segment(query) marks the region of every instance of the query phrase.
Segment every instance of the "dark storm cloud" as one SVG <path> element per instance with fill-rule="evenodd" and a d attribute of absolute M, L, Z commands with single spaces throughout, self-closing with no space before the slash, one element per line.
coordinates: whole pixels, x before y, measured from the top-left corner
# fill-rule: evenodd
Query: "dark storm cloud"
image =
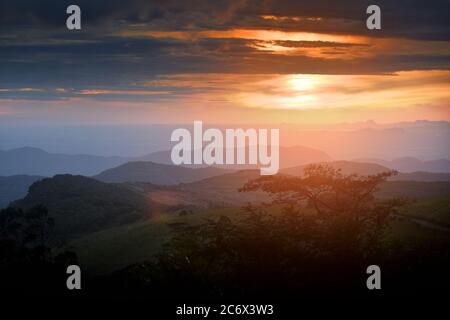
<path fill-rule="evenodd" d="M 40 43 L 28 45 L 16 43 L 0 46 L 0 88 L 30 88 L 51 89 L 62 87 L 71 90 L 58 94 L 50 90 L 34 92 L 8 91 L 0 92 L 0 97 L 18 98 L 38 97 L 47 98 L 52 95 L 57 99 L 77 95 L 77 91 L 85 89 L 105 89 L 112 88 L 126 90 L 149 89 L 140 85 L 164 74 L 201 73 L 284 74 L 306 73 L 329 74 L 369 74 L 388 73 L 405 70 L 449 68 L 450 57 L 446 55 L 383 55 L 366 59 L 347 60 L 329 59 L 299 55 L 281 55 L 259 50 L 249 46 L 254 40 L 234 39 L 200 39 L 193 44 L 189 41 L 168 39 L 108 37 L 98 38 L 78 35 L 72 42 L 51 44 L 47 43 Z M 306 42 L 301 45 L 308 47 L 321 47 L 342 48 L 336 43 L 310 43 Z M 158 87 L 154 90 L 169 90 L 173 95 L 186 93 L 178 88 Z M 158 97 L 141 95 L 137 99 L 154 99 Z M 338 50 L 329 50 L 325 53 L 340 55 Z M 295 47 L 301 44 L 288 44 Z"/>
<path fill-rule="evenodd" d="M 374 1 L 358 0 L 287 1 L 273 0 L 239 0 L 233 1 L 219 0 L 209 1 L 187 0 L 182 1 L 168 0 L 147 1 L 143 0 L 99 0 L 95 1 L 89 0 L 68 1 L 64 0 L 7 0 L 2 2 L 0 9 L 0 19 L 2 27 L 8 26 L 31 25 L 39 28 L 64 26 L 66 17 L 65 10 L 69 4 L 77 4 L 82 8 L 83 24 L 92 28 L 124 22 L 130 24 L 144 24 L 155 29 L 166 30 L 207 29 L 220 29 L 238 27 L 256 27 L 277 29 L 362 34 L 369 34 L 365 27 L 366 9 Z M 417 0 L 403 1 L 379 0 L 375 3 L 382 8 L 383 28 L 377 34 L 383 36 L 396 36 L 429 40 L 448 40 L 450 36 L 448 17 L 450 2 L 446 0 L 427 1 Z M 298 21 L 286 19 L 282 20 L 261 19 L 261 15 L 268 15 L 288 17 L 322 17 L 321 21 L 304 19 Z"/>
<path fill-rule="evenodd" d="M 239 39 L 201 39 L 193 44 L 189 41 L 185 41 L 169 39 L 109 37 L 95 37 L 88 35 L 78 34 L 69 41 L 60 41 L 37 40 L 31 44 L 18 41 L 0 44 L 0 87 L 12 88 L 29 87 L 56 87 L 60 86 L 81 89 L 88 87 L 115 86 L 126 87 L 150 79 L 159 74 L 218 72 L 239 72 L 233 66 L 235 58 L 254 54 L 256 50 L 246 46 L 250 41 Z M 10 95 L 8 90 L 3 95 Z"/>
<path fill-rule="evenodd" d="M 225 1 L 167 0 L 155 1 L 133 0 L 122 1 L 116 0 L 69 0 L 5 0 L 0 3 L 0 90 L 0 98 L 23 99 L 62 99 L 79 95 L 83 89 L 108 89 L 133 90 L 146 89 L 141 84 L 164 74 L 189 73 L 245 73 L 249 74 L 280 73 L 372 74 L 421 69 L 449 69 L 449 55 L 441 53 L 421 55 L 413 53 L 402 55 L 387 53 L 378 57 L 362 58 L 351 60 L 339 59 L 345 49 L 365 45 L 361 44 L 318 41 L 302 41 L 280 40 L 272 43 L 289 48 L 330 48 L 324 54 L 334 55 L 337 59 L 326 59 L 301 55 L 274 54 L 256 49 L 254 39 L 216 38 L 183 39 L 130 36 L 120 36 L 120 31 L 127 30 L 159 31 L 226 30 L 238 28 L 259 29 L 272 29 L 284 31 L 304 31 L 405 38 L 427 40 L 449 40 L 449 27 L 447 16 L 450 6 L 448 1 L 434 1 L 425 4 L 421 1 L 375 1 L 382 9 L 382 31 L 368 32 L 365 25 L 367 1 L 281 1 L 257 0 Z M 82 11 L 82 31 L 71 32 L 65 28 L 66 9 L 69 4 L 78 4 Z M 158 87 L 153 90 L 168 90 L 173 95 L 185 93 L 187 89 Z M 165 99 L 164 95 L 138 95 L 135 99 Z M 111 95 L 105 94 L 102 98 L 126 99 L 127 95 L 115 94 Z M 35 88 L 43 90 L 21 92 L 21 88 Z M 65 92 L 54 92 L 57 87 L 67 88 Z"/>

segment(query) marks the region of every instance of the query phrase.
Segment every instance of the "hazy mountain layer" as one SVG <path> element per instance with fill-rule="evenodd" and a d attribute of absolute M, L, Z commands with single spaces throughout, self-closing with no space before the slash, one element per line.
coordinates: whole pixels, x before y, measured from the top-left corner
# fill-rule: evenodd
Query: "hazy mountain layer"
<path fill-rule="evenodd" d="M 28 191 L 29 186 L 36 181 L 44 178 L 45 177 L 37 176 L 18 175 L 14 176 L 8 176 L 6 177 L 0 176 L 0 208 L 5 207 L 12 201 L 25 197 Z"/>
<path fill-rule="evenodd" d="M 179 166 L 160 164 L 148 161 L 138 161 L 136 162 L 129 162 L 114 168 L 102 172 L 93 177 L 101 181 L 108 182 L 146 182 L 161 185 L 172 185 L 191 182 L 207 178 L 213 176 L 224 174 L 230 171 L 213 167 L 196 168 L 196 169 Z"/>

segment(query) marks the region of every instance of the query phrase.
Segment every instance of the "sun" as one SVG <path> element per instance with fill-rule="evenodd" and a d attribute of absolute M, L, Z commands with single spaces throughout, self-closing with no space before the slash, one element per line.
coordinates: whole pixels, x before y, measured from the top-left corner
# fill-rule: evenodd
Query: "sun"
<path fill-rule="evenodd" d="M 288 81 L 287 81 L 292 90 L 299 91 L 306 91 L 314 89 L 314 88 L 316 84 L 314 79 L 305 75 L 296 75 L 289 77 Z"/>

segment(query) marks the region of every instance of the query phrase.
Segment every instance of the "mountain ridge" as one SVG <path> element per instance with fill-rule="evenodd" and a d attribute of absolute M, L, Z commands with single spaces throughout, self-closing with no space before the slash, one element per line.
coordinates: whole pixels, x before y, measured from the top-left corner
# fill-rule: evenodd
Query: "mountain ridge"
<path fill-rule="evenodd" d="M 149 161 L 135 161 L 131 162 L 128 162 L 117 167 L 108 169 L 93 177 L 98 180 L 105 182 L 113 182 L 117 183 L 124 182 L 145 182 L 160 185 L 175 185 L 181 183 L 185 183 L 192 182 L 213 176 L 227 173 L 231 171 L 215 167 L 189 168 L 181 166 L 162 164 Z"/>
<path fill-rule="evenodd" d="M 20 175 L 14 175 L 12 176 L 0 176 L 0 208 L 6 207 L 10 202 L 25 197 L 28 191 L 30 185 L 37 181 L 46 178 L 42 176 Z"/>
<path fill-rule="evenodd" d="M 103 228 L 135 221 L 150 216 L 155 206 L 144 194 L 121 184 L 105 183 L 89 177 L 65 174 L 36 181 L 29 188 L 29 192 L 23 199 L 12 202 L 11 205 L 15 207 L 28 208 L 38 204 L 44 205 L 49 210 L 49 216 L 55 220 L 55 232 L 58 237 L 66 239 L 78 236 L 82 234 L 99 230 Z"/>
<path fill-rule="evenodd" d="M 39 148 L 31 147 L 23 147 L 7 150 L 0 150 L 0 176 L 23 175 L 28 175 L 51 176 L 58 174 L 68 174 L 90 176 L 97 175 L 104 171 L 129 162 L 142 161 L 150 161 L 161 164 L 172 165 L 170 154 L 171 150 L 153 152 L 142 156 L 134 157 L 108 156 L 101 156 L 85 154 L 75 154 L 51 153 Z M 291 147 L 280 147 L 280 168 L 308 163 L 333 160 L 328 154 L 320 150 L 302 146 L 295 146 Z M 235 170 L 253 168 L 257 166 L 247 165 L 236 165 L 232 166 L 224 165 L 217 165 L 216 167 Z M 205 167 L 205 165 L 182 165 L 190 168 Z"/>

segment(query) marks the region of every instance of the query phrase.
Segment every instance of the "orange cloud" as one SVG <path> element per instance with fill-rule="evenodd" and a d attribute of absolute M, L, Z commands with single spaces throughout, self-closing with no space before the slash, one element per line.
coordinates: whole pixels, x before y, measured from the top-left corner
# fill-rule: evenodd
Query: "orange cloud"
<path fill-rule="evenodd" d="M 198 119 L 211 123 L 267 123 L 275 124 L 286 123 L 306 124 L 354 122 L 372 119 L 381 123 L 422 119 L 435 120 L 450 120 L 450 109 L 448 105 L 450 98 L 450 71 L 412 71 L 386 75 L 331 75 L 293 74 L 289 75 L 257 74 L 250 75 L 234 74 L 185 74 L 160 76 L 153 80 L 136 84 L 143 89 L 137 90 L 89 89 L 81 90 L 79 95 L 62 100 L 8 100 L 0 99 L 0 108 L 3 118 L 16 115 L 23 117 L 27 116 L 45 119 L 61 119 L 83 121 L 131 123 L 147 123 L 151 122 L 168 123 L 189 122 Z M 123 94 L 131 99 L 118 101 L 95 99 L 99 95 L 111 95 Z M 136 101 L 131 98 L 138 94 L 167 94 L 164 99 L 149 98 Z"/>
<path fill-rule="evenodd" d="M 143 36 L 159 38 L 170 38 L 184 40 L 192 40 L 204 38 L 213 38 L 220 39 L 229 38 L 255 40 L 271 41 L 280 40 L 307 41 L 326 41 L 335 42 L 358 43 L 365 43 L 367 37 L 348 35 L 338 35 L 307 32 L 289 32 L 273 30 L 243 29 L 231 29 L 229 30 L 213 30 L 191 31 L 156 31 L 134 30 L 129 30 L 121 31 L 118 35 L 125 36 Z"/>
<path fill-rule="evenodd" d="M 120 36 L 164 38 L 168 38 L 189 41 L 194 41 L 200 39 L 241 39 L 249 41 L 248 46 L 258 50 L 279 54 L 292 55 L 303 55 L 311 57 L 334 59 L 344 59 L 367 58 L 387 53 L 391 55 L 413 54 L 422 55 L 447 55 L 450 50 L 450 43 L 445 41 L 426 41 L 390 38 L 379 38 L 363 36 L 330 34 L 309 32 L 291 32 L 275 30 L 249 29 L 232 29 L 228 30 L 175 31 L 124 30 L 119 33 Z M 288 17 L 263 16 L 267 19 L 283 19 Z M 288 41 L 292 45 L 286 45 Z"/>
<path fill-rule="evenodd" d="M 212 111 L 210 116 L 214 119 L 214 111 L 219 115 L 218 107 L 228 111 L 228 117 L 232 116 L 234 109 L 237 113 L 247 109 L 255 109 L 253 117 L 265 119 L 266 121 L 295 122 L 345 122 L 349 118 L 355 121 L 363 121 L 371 118 L 386 123 L 387 114 L 396 118 L 388 121 L 400 121 L 407 115 L 411 120 L 427 118 L 426 110 L 430 111 L 429 116 L 433 118 L 450 119 L 449 108 L 445 106 L 450 99 L 450 71 L 412 71 L 386 75 L 311 75 L 307 74 L 289 75 L 280 75 L 190 74 L 167 76 L 146 85 L 162 85 L 177 88 L 197 88 L 202 90 L 184 94 L 177 104 L 187 106 L 211 106 Z M 209 112 L 206 107 L 202 108 L 206 108 L 202 116 Z"/>

